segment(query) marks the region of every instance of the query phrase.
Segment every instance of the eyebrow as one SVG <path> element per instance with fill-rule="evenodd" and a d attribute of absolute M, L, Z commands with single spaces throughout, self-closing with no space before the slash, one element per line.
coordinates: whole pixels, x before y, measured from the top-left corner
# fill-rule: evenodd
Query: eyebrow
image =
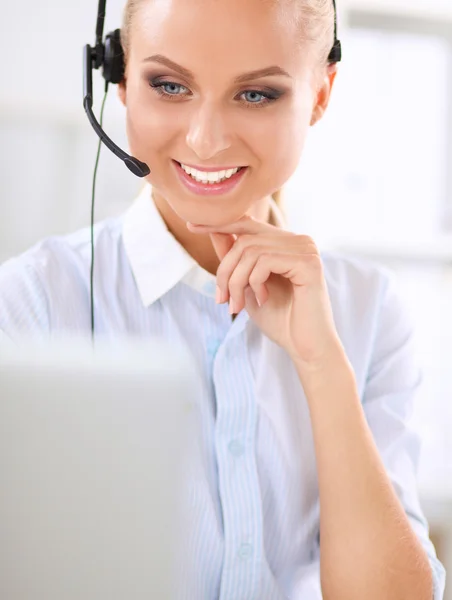
<path fill-rule="evenodd" d="M 245 73 L 235 78 L 234 83 L 240 83 L 254 79 L 277 75 L 282 75 L 291 78 L 291 76 L 285 70 L 278 66 L 274 65 L 269 67 Z M 163 55 L 158 54 L 145 58 L 143 61 L 144 63 L 149 62 L 156 62 L 164 65 L 179 73 L 187 79 L 194 80 L 194 76 L 192 72 L 171 60 Z"/>

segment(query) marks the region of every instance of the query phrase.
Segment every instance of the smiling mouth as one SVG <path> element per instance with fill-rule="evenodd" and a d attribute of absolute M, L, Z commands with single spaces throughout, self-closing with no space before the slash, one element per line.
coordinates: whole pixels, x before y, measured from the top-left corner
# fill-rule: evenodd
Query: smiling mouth
<path fill-rule="evenodd" d="M 237 167 L 229 169 L 225 169 L 216 171 L 203 171 L 192 168 L 182 164 L 178 161 L 174 161 L 185 173 L 188 176 L 196 182 L 207 185 L 217 185 L 226 181 L 227 181 L 236 175 L 241 171 L 248 167 Z"/>

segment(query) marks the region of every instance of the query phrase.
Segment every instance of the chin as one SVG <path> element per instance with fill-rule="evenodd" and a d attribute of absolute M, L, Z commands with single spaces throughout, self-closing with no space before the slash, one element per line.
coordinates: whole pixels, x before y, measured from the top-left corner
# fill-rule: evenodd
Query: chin
<path fill-rule="evenodd" d="M 175 203 L 171 203 L 172 209 L 181 219 L 192 224 L 214 226 L 223 226 L 235 222 L 245 215 L 249 207 L 235 209 L 228 205 L 219 205 L 218 201 L 212 199 L 202 198 L 194 201 L 181 204 L 180 201 Z"/>

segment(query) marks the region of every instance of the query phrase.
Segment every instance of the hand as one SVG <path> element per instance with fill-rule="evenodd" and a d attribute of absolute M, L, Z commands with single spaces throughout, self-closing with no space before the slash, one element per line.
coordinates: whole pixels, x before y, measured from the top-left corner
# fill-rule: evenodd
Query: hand
<path fill-rule="evenodd" d="M 236 314 L 245 307 L 250 317 L 267 336 L 286 350 L 293 360 L 302 365 L 313 366 L 323 364 L 332 357 L 342 353 L 343 349 L 335 326 L 320 256 L 314 241 L 308 236 L 295 234 L 244 215 L 238 222 L 222 227 L 187 224 L 188 229 L 195 233 L 210 235 L 216 252 L 221 262 L 217 271 L 218 303 L 230 302 L 230 312 Z"/>

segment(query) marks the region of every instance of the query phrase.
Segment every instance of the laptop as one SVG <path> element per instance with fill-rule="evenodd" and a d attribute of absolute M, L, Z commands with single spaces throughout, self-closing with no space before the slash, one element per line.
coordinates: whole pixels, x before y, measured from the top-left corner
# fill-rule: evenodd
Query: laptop
<path fill-rule="evenodd" d="M 0 597 L 4 600 L 159 600 L 173 598 L 177 549 L 183 546 L 184 525 L 182 504 L 185 499 L 187 464 L 193 455 L 192 440 L 196 439 L 195 404 L 197 389 L 193 366 L 184 352 L 157 342 L 98 343 L 94 346 L 73 338 L 49 343 L 30 343 L 0 347 Z"/>

